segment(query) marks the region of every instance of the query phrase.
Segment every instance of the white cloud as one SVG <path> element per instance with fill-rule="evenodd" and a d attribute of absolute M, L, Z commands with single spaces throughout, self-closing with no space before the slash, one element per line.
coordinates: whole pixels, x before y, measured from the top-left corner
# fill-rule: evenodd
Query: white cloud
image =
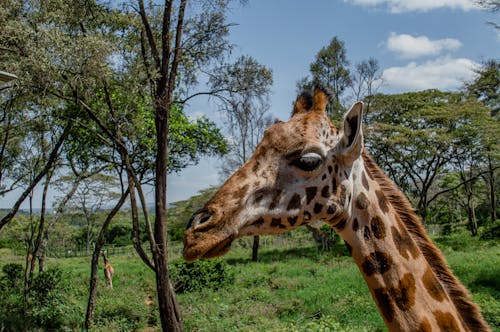
<path fill-rule="evenodd" d="M 452 90 L 460 88 L 465 82 L 472 79 L 475 74 L 474 69 L 478 68 L 479 64 L 469 59 L 463 58 L 454 59 L 446 57 L 418 64 L 415 62 L 411 62 L 407 65 L 403 67 L 392 67 L 388 68 L 383 71 L 382 78 L 384 85 L 383 89 L 387 92 L 392 92 L 415 91 L 429 89 Z"/>
<path fill-rule="evenodd" d="M 456 39 L 450 38 L 435 40 L 431 40 L 425 36 L 414 37 L 407 34 L 401 34 L 391 33 L 386 43 L 387 48 L 391 51 L 398 53 L 402 58 L 414 58 L 431 55 L 437 55 L 444 51 L 454 51 L 460 48 L 462 45 L 460 41 Z"/>
<path fill-rule="evenodd" d="M 371 7 L 382 7 L 393 13 L 398 13 L 414 11 L 427 11 L 435 9 L 444 8 L 460 9 L 466 11 L 473 9 L 478 8 L 474 0 L 349 0 L 351 1 L 345 0 L 356 5 Z"/>

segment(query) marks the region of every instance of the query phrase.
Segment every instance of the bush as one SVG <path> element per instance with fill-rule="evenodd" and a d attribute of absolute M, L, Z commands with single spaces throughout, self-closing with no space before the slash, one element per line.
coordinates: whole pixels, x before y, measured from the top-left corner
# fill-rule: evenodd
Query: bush
<path fill-rule="evenodd" d="M 234 275 L 225 261 L 218 259 L 212 260 L 199 260 L 193 263 L 187 263 L 183 261 L 178 261 L 173 263 L 170 269 L 171 277 L 174 283 L 176 292 L 187 292 L 198 291 L 206 288 L 215 289 L 219 289 L 230 284 L 234 281 Z"/>
<path fill-rule="evenodd" d="M 117 225 L 112 225 L 105 236 L 105 242 L 117 246 L 126 246 L 131 244 L 130 236 L 132 229 L 131 225 L 127 224 L 115 224 Z"/>
<path fill-rule="evenodd" d="M 500 237 L 500 219 L 497 219 L 496 221 L 491 224 L 487 226 L 485 226 L 484 230 L 481 236 L 481 240 L 490 240 L 499 239 Z"/>
<path fill-rule="evenodd" d="M 2 270 L 4 274 L 0 279 L 0 330 L 11 331 L 41 330 L 46 331 L 60 331 L 69 328 L 74 328 L 78 326 L 77 313 L 70 307 L 65 295 L 65 282 L 61 270 L 57 268 L 52 268 L 34 278 L 32 286 L 29 292 L 29 301 L 26 302 L 24 296 L 24 270 L 21 264 L 6 264 Z"/>

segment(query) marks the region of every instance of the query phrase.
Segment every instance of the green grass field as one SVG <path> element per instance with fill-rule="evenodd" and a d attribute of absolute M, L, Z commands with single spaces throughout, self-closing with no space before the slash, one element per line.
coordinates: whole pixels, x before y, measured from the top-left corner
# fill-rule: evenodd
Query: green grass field
<path fill-rule="evenodd" d="M 343 255 L 341 248 L 333 253 L 324 253 L 311 246 L 290 248 L 271 248 L 260 250 L 260 262 L 251 262 L 249 249 L 235 249 L 223 258 L 234 277 L 234 283 L 217 290 L 206 289 L 196 292 L 178 294 L 186 331 L 386 331 L 385 326 L 358 270 L 351 258 Z M 129 255 L 111 256 L 110 260 L 115 268 L 114 289 L 104 287 L 104 278 L 101 270 L 97 304 L 95 331 L 157 331 L 159 322 L 156 307 L 154 276 L 131 251 Z M 467 245 L 456 245 L 459 240 L 452 238 L 443 238 L 438 241 L 455 273 L 471 292 L 475 301 L 481 306 L 484 316 L 495 331 L 500 331 L 500 244 L 493 242 L 485 243 L 477 242 Z M 81 323 L 85 311 L 89 271 L 89 258 L 84 258 L 49 259 L 48 265 L 56 265 L 62 269 L 69 286 L 66 290 L 74 319 Z M 0 249 L 0 265 L 10 262 L 22 262 L 21 257 L 12 256 L 8 250 Z M 175 253 L 172 261 L 180 259 Z"/>

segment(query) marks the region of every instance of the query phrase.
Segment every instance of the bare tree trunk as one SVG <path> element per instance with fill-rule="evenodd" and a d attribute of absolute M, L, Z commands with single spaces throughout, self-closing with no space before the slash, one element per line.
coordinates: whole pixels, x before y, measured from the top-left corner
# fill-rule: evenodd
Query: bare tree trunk
<path fill-rule="evenodd" d="M 258 235 L 257 235 L 253 237 L 252 255 L 252 261 L 256 262 L 258 259 L 258 251 L 259 247 L 260 239 Z"/>
<path fill-rule="evenodd" d="M 52 171 L 48 172 L 46 177 L 42 195 L 42 202 L 41 206 L 40 219 L 37 232 L 37 236 L 33 245 L 31 253 L 31 260 L 29 268 L 29 288 L 33 282 L 35 267 L 36 269 L 36 263 L 42 241 L 42 238 L 45 231 L 46 204 L 47 194 L 52 175 Z"/>
<path fill-rule="evenodd" d="M 495 184 L 495 176 L 494 172 L 495 168 L 493 166 L 491 155 L 492 154 L 488 154 L 488 179 L 489 195 L 489 199 L 490 203 L 489 205 L 491 222 L 493 222 L 497 219 L 496 210 Z"/>
<path fill-rule="evenodd" d="M 89 289 L 89 295 L 84 325 L 85 329 L 88 330 L 91 326 L 92 322 L 94 318 L 94 311 L 96 302 L 96 298 L 98 277 L 98 262 L 99 258 L 104 242 L 104 236 L 113 218 L 118 212 L 124 203 L 129 193 L 128 188 L 121 196 L 119 200 L 115 206 L 110 212 L 106 218 L 102 226 L 97 239 L 93 253 L 91 263 L 91 271 Z"/>
<path fill-rule="evenodd" d="M 159 75 L 151 82 L 154 99 L 153 104 L 155 115 L 156 139 L 155 200 L 154 244 L 152 242 L 152 252 L 155 264 L 156 283 L 160 317 L 163 332 L 171 331 L 176 332 L 183 330 L 180 310 L 169 277 L 168 265 L 167 230 L 166 210 L 168 155 L 168 142 L 170 111 L 172 106 L 173 96 L 181 53 L 181 44 L 184 22 L 184 13 L 187 0 L 181 0 L 178 8 L 177 23 L 174 34 L 171 33 L 171 29 L 173 1 L 165 1 L 161 34 L 161 48 L 158 47 L 146 13 L 143 0 L 138 0 L 139 10 L 143 27 L 148 41 L 149 47 L 155 68 Z M 173 35 L 175 39 L 173 48 L 171 42 Z"/>

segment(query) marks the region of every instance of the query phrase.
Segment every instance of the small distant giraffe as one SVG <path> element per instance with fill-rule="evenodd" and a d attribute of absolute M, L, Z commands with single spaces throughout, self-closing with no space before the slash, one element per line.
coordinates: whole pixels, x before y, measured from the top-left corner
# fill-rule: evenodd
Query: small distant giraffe
<path fill-rule="evenodd" d="M 233 240 L 237 237 L 281 233 L 316 220 L 323 220 L 332 226 L 341 236 L 365 280 L 389 331 L 491 331 L 465 288 L 452 273 L 438 248 L 431 242 L 414 211 L 403 194 L 388 178 L 363 148 L 362 117 L 362 103 L 357 103 L 345 114 L 343 130 L 337 130 L 325 113 L 328 96 L 322 88 L 316 88 L 313 95 L 305 93 L 297 98 L 291 119 L 286 122 L 278 122 L 266 130 L 264 137 L 251 158 L 238 170 L 227 181 L 202 209 L 192 217 L 185 232 L 183 256 L 188 261 L 219 256 L 229 251 Z"/>
<path fill-rule="evenodd" d="M 103 269 L 105 277 L 106 278 L 108 287 L 113 288 L 113 284 L 112 281 L 114 273 L 114 269 L 107 259 L 105 252 L 106 251 L 102 251 L 101 253 L 104 261 L 104 267 Z"/>

